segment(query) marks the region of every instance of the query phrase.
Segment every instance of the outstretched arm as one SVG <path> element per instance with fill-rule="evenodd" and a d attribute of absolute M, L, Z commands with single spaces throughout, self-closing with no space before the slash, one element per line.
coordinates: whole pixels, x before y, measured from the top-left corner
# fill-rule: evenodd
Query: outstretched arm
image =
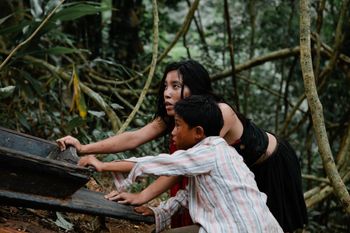
<path fill-rule="evenodd" d="M 130 193 L 124 192 L 120 193 L 116 191 L 113 191 L 105 196 L 105 198 L 109 200 L 118 201 L 118 203 L 127 204 L 137 205 L 141 205 L 153 199 L 169 189 L 170 188 L 178 181 L 178 177 L 176 176 L 161 176 L 141 192 L 139 193 Z"/>
<path fill-rule="evenodd" d="M 83 145 L 79 142 L 79 140 L 71 136 L 66 136 L 57 140 L 56 142 L 61 150 L 65 150 L 67 146 L 74 146 L 77 150 L 78 154 L 84 155 L 85 154 L 94 154 L 115 153 L 132 149 L 134 149 L 139 146 L 160 136 L 165 131 L 166 127 L 165 123 L 159 118 L 158 118 L 143 127 L 135 131 L 125 132 L 108 138 L 94 143 Z"/>
<path fill-rule="evenodd" d="M 120 161 L 106 162 L 102 162 L 99 160 L 93 155 L 89 155 L 87 156 L 81 157 L 78 163 L 79 166 L 88 166 L 90 165 L 95 167 L 96 171 L 101 172 L 107 171 L 125 173 L 130 172 L 133 167 L 135 163 L 134 162 L 126 161 Z"/>

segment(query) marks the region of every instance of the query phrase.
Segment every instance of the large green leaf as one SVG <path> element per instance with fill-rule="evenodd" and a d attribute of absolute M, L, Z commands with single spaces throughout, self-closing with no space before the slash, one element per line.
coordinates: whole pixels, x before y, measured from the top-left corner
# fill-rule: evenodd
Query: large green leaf
<path fill-rule="evenodd" d="M 64 21 L 74 20 L 87 15 L 91 15 L 99 13 L 103 11 L 109 10 L 109 8 L 104 6 L 103 8 L 102 6 L 95 4 L 89 4 L 77 3 L 79 4 L 69 5 L 65 5 L 66 7 L 61 10 L 54 15 L 51 19 L 50 21 L 56 22 L 57 20 Z"/>

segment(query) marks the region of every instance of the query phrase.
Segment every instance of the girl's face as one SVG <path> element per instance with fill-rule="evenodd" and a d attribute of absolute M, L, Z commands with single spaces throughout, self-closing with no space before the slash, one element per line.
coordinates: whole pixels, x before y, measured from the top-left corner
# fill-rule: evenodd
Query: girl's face
<path fill-rule="evenodd" d="M 174 107 L 177 101 L 181 99 L 182 98 L 181 93 L 183 88 L 183 98 L 190 96 L 190 89 L 185 85 L 183 85 L 182 78 L 179 76 L 178 71 L 174 70 L 169 72 L 168 73 L 164 82 L 164 103 L 166 110 L 168 116 L 174 116 L 175 114 Z"/>

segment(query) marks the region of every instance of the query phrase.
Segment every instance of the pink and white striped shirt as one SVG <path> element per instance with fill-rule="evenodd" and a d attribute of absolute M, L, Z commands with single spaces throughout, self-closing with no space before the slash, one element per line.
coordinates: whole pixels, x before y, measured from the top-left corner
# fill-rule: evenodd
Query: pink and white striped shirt
<path fill-rule="evenodd" d="M 258 190 L 253 174 L 244 163 L 242 158 L 233 147 L 229 146 L 224 139 L 217 137 L 207 137 L 193 147 L 187 150 L 179 150 L 171 155 L 167 154 L 161 154 L 158 156 L 150 156 L 133 159 L 129 161 L 137 161 L 127 179 L 120 183 L 121 180 L 116 180 L 116 185 L 128 186 L 138 177 L 147 175 L 172 176 L 183 175 L 189 177 L 189 183 L 186 190 L 180 190 L 177 195 L 160 204 L 158 208 L 152 208 L 155 214 L 156 226 L 156 232 L 159 232 L 170 224 L 171 216 L 174 213 L 182 206 L 188 207 L 193 221 L 200 225 L 200 233 L 208 232 L 211 233 L 228 233 L 232 232 L 241 233 L 247 232 L 252 233 L 261 232 L 272 233 L 282 233 L 283 231 L 271 213 L 266 205 L 266 195 Z"/>

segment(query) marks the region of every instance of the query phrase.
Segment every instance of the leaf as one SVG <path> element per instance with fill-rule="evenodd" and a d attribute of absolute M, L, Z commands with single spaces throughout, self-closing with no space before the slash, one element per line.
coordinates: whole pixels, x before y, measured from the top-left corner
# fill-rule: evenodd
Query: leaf
<path fill-rule="evenodd" d="M 62 9 L 62 10 L 58 12 L 52 17 L 51 21 L 54 22 L 57 20 L 63 21 L 74 20 L 87 15 L 90 15 L 99 13 L 103 11 L 109 10 L 109 7 L 102 7 L 96 4 L 97 5 L 87 4 L 76 4 L 74 5 L 65 5 L 69 7 L 66 7 Z"/>
<path fill-rule="evenodd" d="M 30 86 L 38 95 L 42 96 L 44 92 L 44 88 L 43 85 L 38 79 L 34 77 L 29 73 L 25 71 L 21 70 L 19 71 L 22 77 L 25 77 L 23 78 L 29 82 L 25 82 L 24 81 L 22 85 L 24 85 L 28 88 L 23 88 L 23 86 L 21 87 L 26 90 L 30 89 Z M 32 84 L 30 85 L 28 85 L 28 83 Z"/>
<path fill-rule="evenodd" d="M 0 25 L 4 23 L 7 19 L 13 16 L 13 14 L 11 14 L 9 15 L 4 17 L 0 19 Z"/>
<path fill-rule="evenodd" d="M 100 118 L 104 116 L 105 116 L 105 112 L 101 111 L 95 111 L 89 110 L 88 113 L 92 115 L 98 117 L 96 118 Z"/>
<path fill-rule="evenodd" d="M 74 128 L 78 128 L 84 125 L 85 123 L 85 121 L 79 117 L 77 117 L 73 118 L 70 122 L 69 120 L 67 127 L 67 131 L 69 131 L 69 132 L 73 130 Z"/>
<path fill-rule="evenodd" d="M 112 103 L 111 106 L 113 109 L 124 109 L 124 107 L 116 103 Z"/>
<path fill-rule="evenodd" d="M 79 78 L 74 65 L 73 68 L 72 76 L 73 82 L 73 91 L 74 89 L 73 100 L 71 110 L 71 112 L 74 108 L 74 106 L 76 106 L 79 112 L 79 115 L 84 119 L 86 118 L 87 114 L 87 109 L 83 93 L 81 91 L 80 87 L 80 83 Z"/>
<path fill-rule="evenodd" d="M 59 46 L 51 48 L 45 50 L 46 53 L 52 55 L 60 55 L 67 54 L 78 53 L 79 51 L 79 49 L 70 48 Z"/>
<path fill-rule="evenodd" d="M 20 112 L 16 112 L 16 117 L 19 121 L 21 125 L 27 129 L 29 132 L 31 129 L 31 127 L 26 119 L 26 116 Z"/>
<path fill-rule="evenodd" d="M 68 231 L 72 230 L 74 225 L 66 220 L 64 218 L 60 212 L 56 212 L 57 220 L 55 222 L 56 225 L 66 230 L 67 231 Z"/>
<path fill-rule="evenodd" d="M 15 86 L 6 86 L 8 87 L 0 88 L 0 99 L 4 99 L 12 95 L 15 89 Z"/>
<path fill-rule="evenodd" d="M 27 20 L 22 20 L 24 21 L 20 22 L 13 26 L 10 26 L 0 30 L 0 35 L 4 35 L 8 33 L 22 33 L 23 28 L 27 27 L 31 22 Z"/>

